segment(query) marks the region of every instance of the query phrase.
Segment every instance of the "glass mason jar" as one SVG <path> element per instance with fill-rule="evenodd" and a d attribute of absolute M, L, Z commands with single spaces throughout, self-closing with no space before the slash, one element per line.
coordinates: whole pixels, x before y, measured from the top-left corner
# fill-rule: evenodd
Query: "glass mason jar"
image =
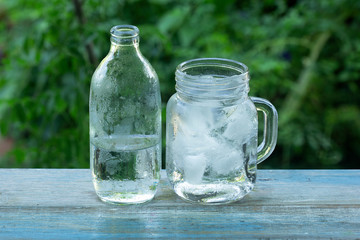
<path fill-rule="evenodd" d="M 156 73 L 150 64 L 141 53 L 139 47 L 139 31 L 137 27 L 129 25 L 121 25 L 111 28 L 111 45 L 109 53 L 102 61 L 94 73 L 91 81 L 89 105 L 90 129 L 90 162 L 93 181 L 96 192 L 100 199 L 106 202 L 117 203 L 141 203 L 151 200 L 155 195 L 160 177 L 161 155 L 161 106 L 159 82 Z"/>
<path fill-rule="evenodd" d="M 167 105 L 166 148 L 166 165 L 168 178 L 176 194 L 186 200 L 203 204 L 217 204 L 234 202 L 242 198 L 253 189 L 256 178 L 257 164 L 266 159 L 273 152 L 277 139 L 277 112 L 273 105 L 265 99 L 248 97 L 249 87 L 249 74 L 248 69 L 244 64 L 230 60 L 215 58 L 193 59 L 181 64 L 176 69 L 176 92 L 169 100 Z M 264 113 L 264 135 L 262 143 L 258 146 L 258 123 L 257 110 Z"/>

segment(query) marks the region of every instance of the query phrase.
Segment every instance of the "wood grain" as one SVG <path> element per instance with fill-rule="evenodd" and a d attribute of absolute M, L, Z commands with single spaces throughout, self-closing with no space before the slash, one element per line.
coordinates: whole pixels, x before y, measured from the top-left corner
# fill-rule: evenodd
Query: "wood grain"
<path fill-rule="evenodd" d="M 360 239 L 360 170 L 259 170 L 257 183 L 254 191 L 237 203 L 217 206 L 206 206 L 187 203 L 177 197 L 168 184 L 163 171 L 158 193 L 151 202 L 139 205 L 113 205 L 100 202 L 93 189 L 89 169 L 0 169 L 0 239 L 79 239 L 158 238 L 163 239 L 184 238 L 225 239 L 229 238 L 286 239 Z"/>

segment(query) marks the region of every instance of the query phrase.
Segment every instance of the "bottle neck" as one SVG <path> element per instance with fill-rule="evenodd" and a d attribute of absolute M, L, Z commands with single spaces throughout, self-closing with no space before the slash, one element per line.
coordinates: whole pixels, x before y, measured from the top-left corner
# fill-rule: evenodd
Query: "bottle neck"
<path fill-rule="evenodd" d="M 128 25 L 117 25 L 119 26 L 115 26 L 110 30 L 111 36 L 110 40 L 111 42 L 111 51 L 116 51 L 120 49 L 133 49 L 138 51 L 139 47 L 139 30 L 136 26 Z"/>
<path fill-rule="evenodd" d="M 141 54 L 139 46 L 139 44 L 135 44 L 123 45 L 116 44 L 112 42 L 111 41 L 110 52 L 116 56 L 120 54 L 130 54 L 134 53 L 137 54 Z"/>
<path fill-rule="evenodd" d="M 249 87 L 249 76 L 248 69 L 244 64 L 234 61 L 225 59 L 213 58 L 203 58 L 201 59 L 196 59 L 185 62 L 181 64 L 177 67 L 175 75 L 176 85 L 176 90 L 179 97 L 188 100 L 192 100 L 197 102 L 202 101 L 210 101 L 214 102 L 219 101 L 223 102 L 226 101 L 230 103 L 248 97 Z"/>

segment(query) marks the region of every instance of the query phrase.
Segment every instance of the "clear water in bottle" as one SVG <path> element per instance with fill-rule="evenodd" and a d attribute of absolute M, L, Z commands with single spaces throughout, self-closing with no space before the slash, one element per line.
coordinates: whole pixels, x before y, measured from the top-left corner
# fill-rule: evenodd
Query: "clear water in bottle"
<path fill-rule="evenodd" d="M 148 201 L 154 197 L 160 177 L 160 161 L 161 157 L 160 144 L 160 140 L 158 136 L 128 136 L 124 137 L 118 136 L 113 137 L 93 138 L 90 140 L 91 158 L 91 166 L 93 177 L 93 182 L 98 195 L 104 202 L 119 203 L 140 203 Z"/>

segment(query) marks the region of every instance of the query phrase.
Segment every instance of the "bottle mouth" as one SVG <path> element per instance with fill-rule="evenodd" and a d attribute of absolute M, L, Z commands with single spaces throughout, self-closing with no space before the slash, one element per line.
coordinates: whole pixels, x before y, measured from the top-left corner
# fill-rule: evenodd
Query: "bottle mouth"
<path fill-rule="evenodd" d="M 187 61 L 180 64 L 176 69 L 175 75 L 176 85 L 176 89 L 179 94 L 197 98 L 229 99 L 230 98 L 234 99 L 247 94 L 249 91 L 249 76 L 248 67 L 244 64 L 233 60 L 218 58 L 200 58 Z"/>
<path fill-rule="evenodd" d="M 138 43 L 139 41 L 139 30 L 136 26 L 130 25 L 119 25 L 112 27 L 110 31 L 111 37 L 111 41 L 117 44 L 121 44 L 119 45 L 125 44 L 125 45 L 133 43 Z"/>
<path fill-rule="evenodd" d="M 135 37 L 139 35 L 139 30 L 136 26 L 130 25 L 118 25 L 111 28 L 110 32 L 113 37 L 127 38 L 131 38 Z"/>

